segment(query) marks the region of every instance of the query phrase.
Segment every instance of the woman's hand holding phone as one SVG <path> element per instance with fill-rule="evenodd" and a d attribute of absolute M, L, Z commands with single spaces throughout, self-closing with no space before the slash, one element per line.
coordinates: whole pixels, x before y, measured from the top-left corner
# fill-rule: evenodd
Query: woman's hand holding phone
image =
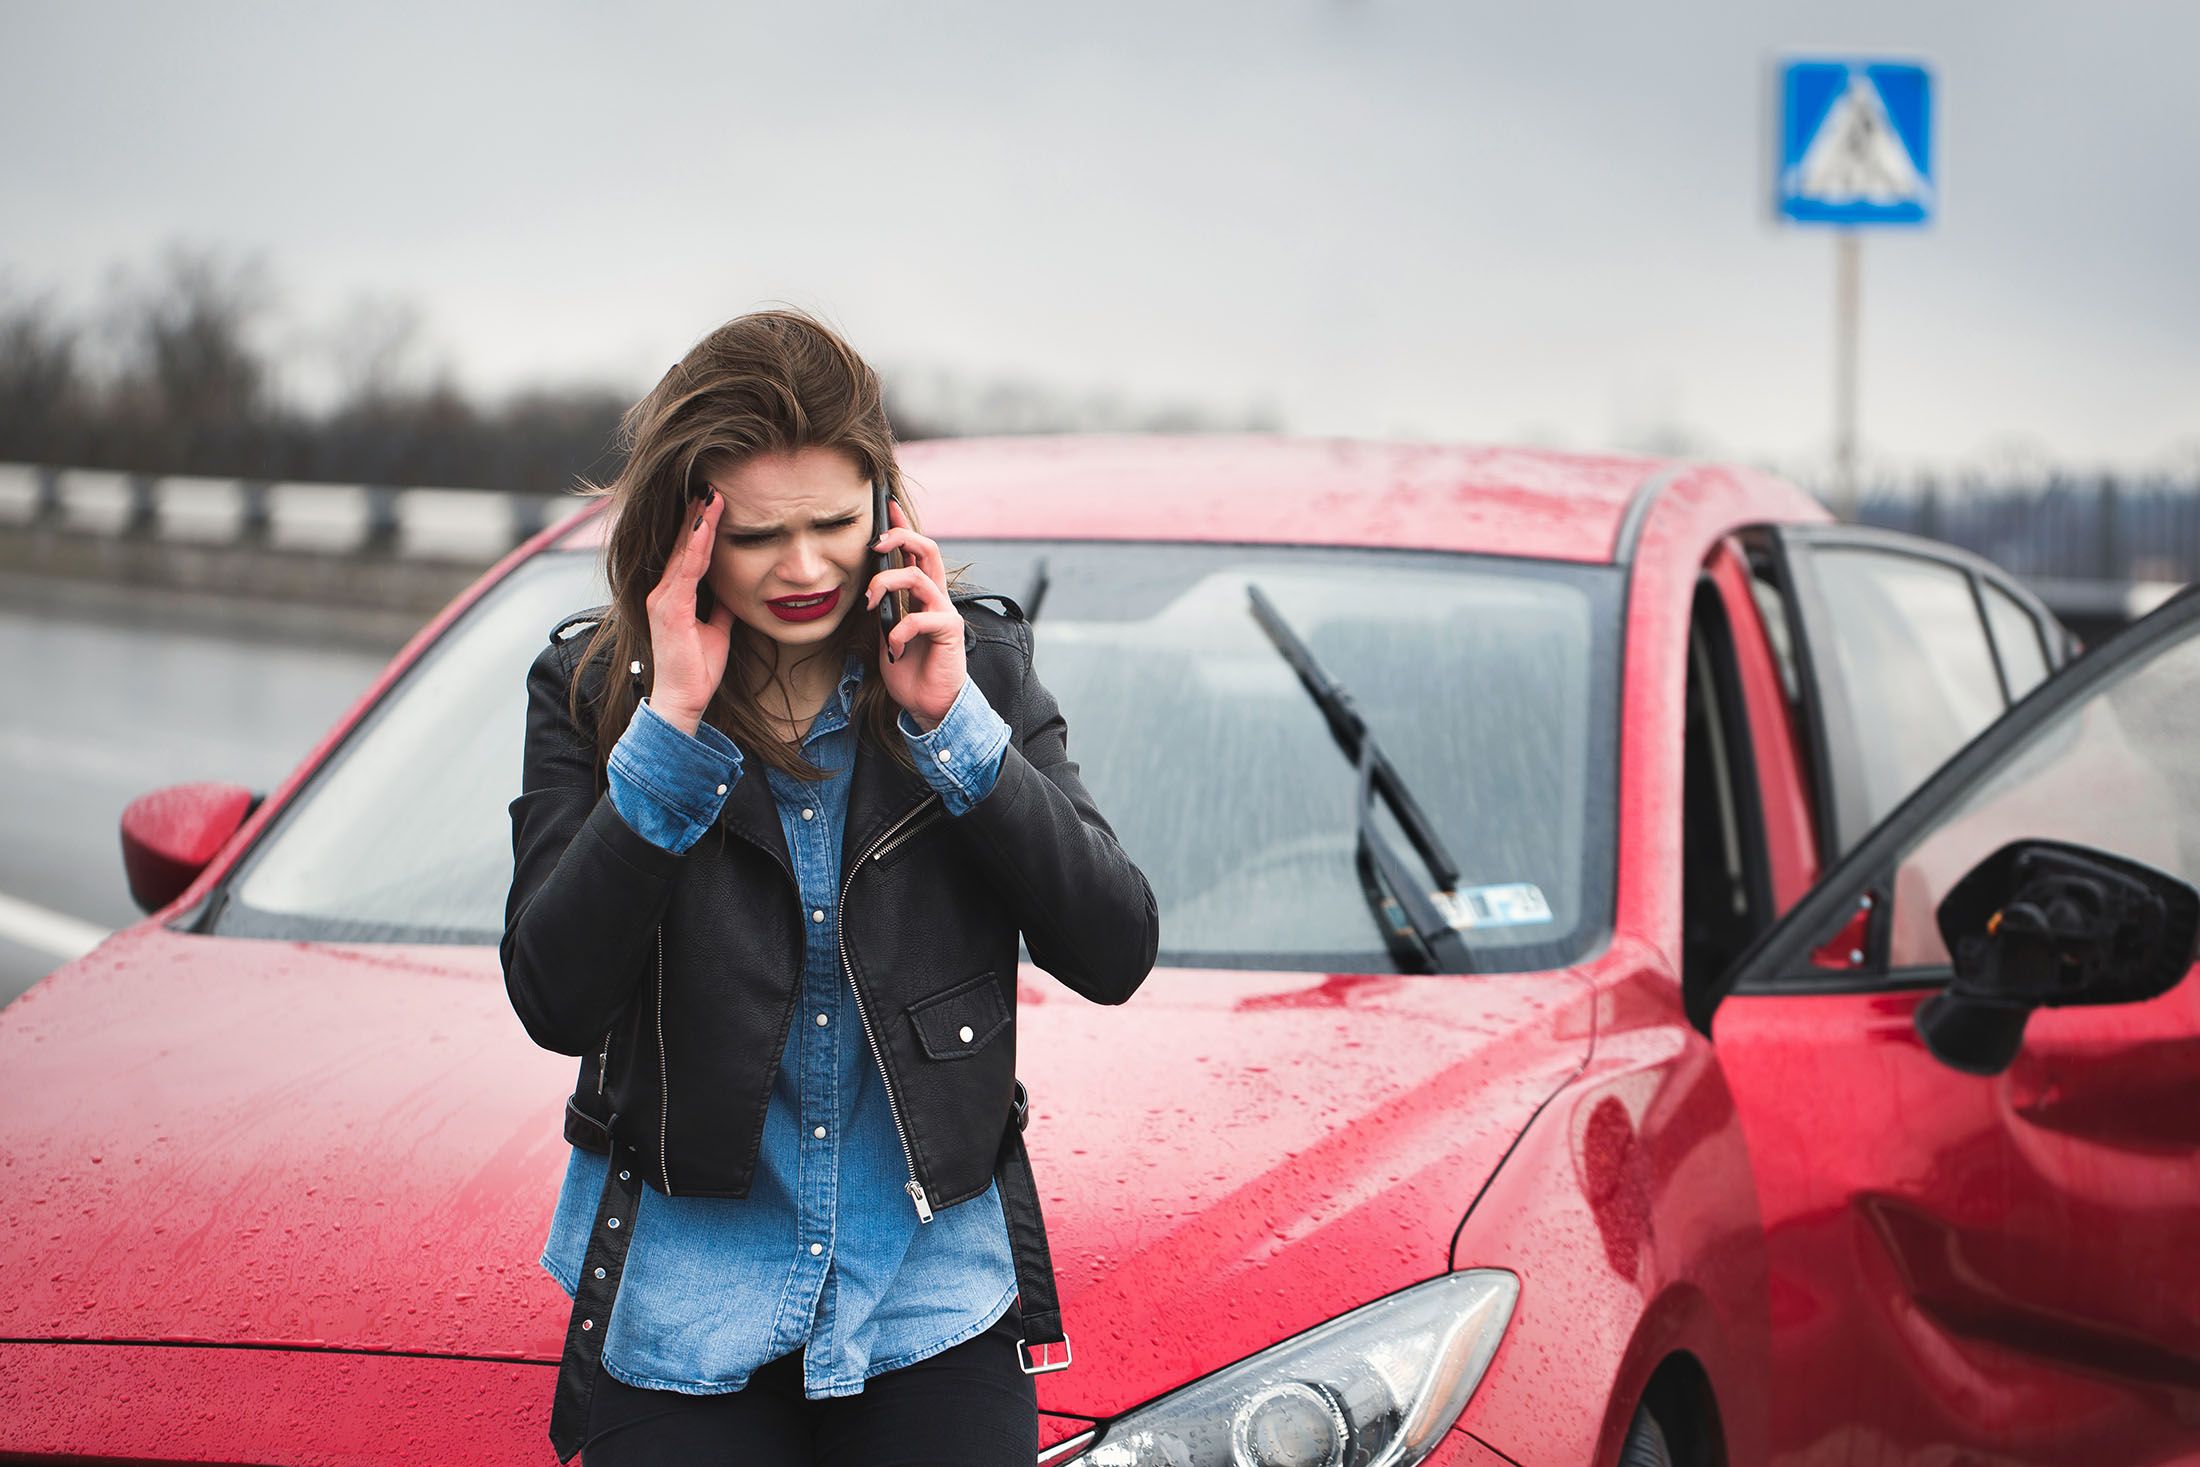
<path fill-rule="evenodd" d="M 649 696 L 652 710 L 692 736 L 723 677 L 729 656 L 733 617 L 731 609 L 714 598 L 707 619 L 699 619 L 699 588 L 710 564 L 724 498 L 713 488 L 669 556 L 660 582 L 646 598 L 653 669 Z"/>
<path fill-rule="evenodd" d="M 882 640 L 897 655 L 895 660 L 881 659 L 880 673 L 892 698 L 927 733 L 943 719 L 966 680 L 964 624 L 947 591 L 943 559 L 937 543 L 910 527 L 898 501 L 887 504 L 892 526 L 871 545 L 874 551 L 900 550 L 905 564 L 872 573 L 866 592 L 866 605 L 875 609 L 882 595 L 896 590 L 908 593 L 909 610 Z"/>

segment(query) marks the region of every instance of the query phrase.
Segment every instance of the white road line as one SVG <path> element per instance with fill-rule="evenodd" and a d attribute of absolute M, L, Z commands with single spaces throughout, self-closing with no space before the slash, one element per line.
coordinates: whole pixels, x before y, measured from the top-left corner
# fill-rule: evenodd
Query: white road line
<path fill-rule="evenodd" d="M 51 953 L 64 962 L 80 957 L 111 935 L 110 930 L 0 893 L 0 936 L 19 944 Z"/>

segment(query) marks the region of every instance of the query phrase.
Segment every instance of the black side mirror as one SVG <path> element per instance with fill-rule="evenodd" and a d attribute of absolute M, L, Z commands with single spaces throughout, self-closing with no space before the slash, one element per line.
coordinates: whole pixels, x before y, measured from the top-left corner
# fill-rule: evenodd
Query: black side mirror
<path fill-rule="evenodd" d="M 2164 994 L 2191 969 L 2200 932 L 2200 894 L 2191 885 L 2143 864 L 2087 847 L 2041 839 L 2013 842 L 1982 861 L 1949 892 L 1936 911 L 1939 926 L 1956 974 L 1948 988 L 1920 1005 L 1914 1023 L 1934 1056 L 1954 1068 L 1978 1075 L 1998 1075 L 2013 1061 L 2032 1010 L 2041 1007 L 2137 1002 Z"/>

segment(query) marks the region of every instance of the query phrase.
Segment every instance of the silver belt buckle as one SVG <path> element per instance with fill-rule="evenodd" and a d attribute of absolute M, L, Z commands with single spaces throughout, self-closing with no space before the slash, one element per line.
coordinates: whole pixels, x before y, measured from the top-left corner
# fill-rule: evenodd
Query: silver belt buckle
<path fill-rule="evenodd" d="M 1020 1338 L 1017 1342 L 1017 1351 L 1020 1367 L 1025 1374 L 1047 1373 L 1068 1368 L 1072 1362 L 1072 1356 L 1067 1336 L 1060 1342 L 1065 1353 L 1062 1361 L 1039 1364 L 1033 1364 L 1028 1343 Z M 1041 1345 L 1042 1351 L 1051 1352 L 1051 1345 Z"/>

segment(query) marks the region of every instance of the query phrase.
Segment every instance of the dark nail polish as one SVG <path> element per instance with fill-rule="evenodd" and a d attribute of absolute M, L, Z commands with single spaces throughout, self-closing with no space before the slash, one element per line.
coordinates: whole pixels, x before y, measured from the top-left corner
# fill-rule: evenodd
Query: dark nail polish
<path fill-rule="evenodd" d="M 702 515 L 698 515 L 691 526 L 691 530 L 698 529 L 702 526 L 704 517 Z"/>

